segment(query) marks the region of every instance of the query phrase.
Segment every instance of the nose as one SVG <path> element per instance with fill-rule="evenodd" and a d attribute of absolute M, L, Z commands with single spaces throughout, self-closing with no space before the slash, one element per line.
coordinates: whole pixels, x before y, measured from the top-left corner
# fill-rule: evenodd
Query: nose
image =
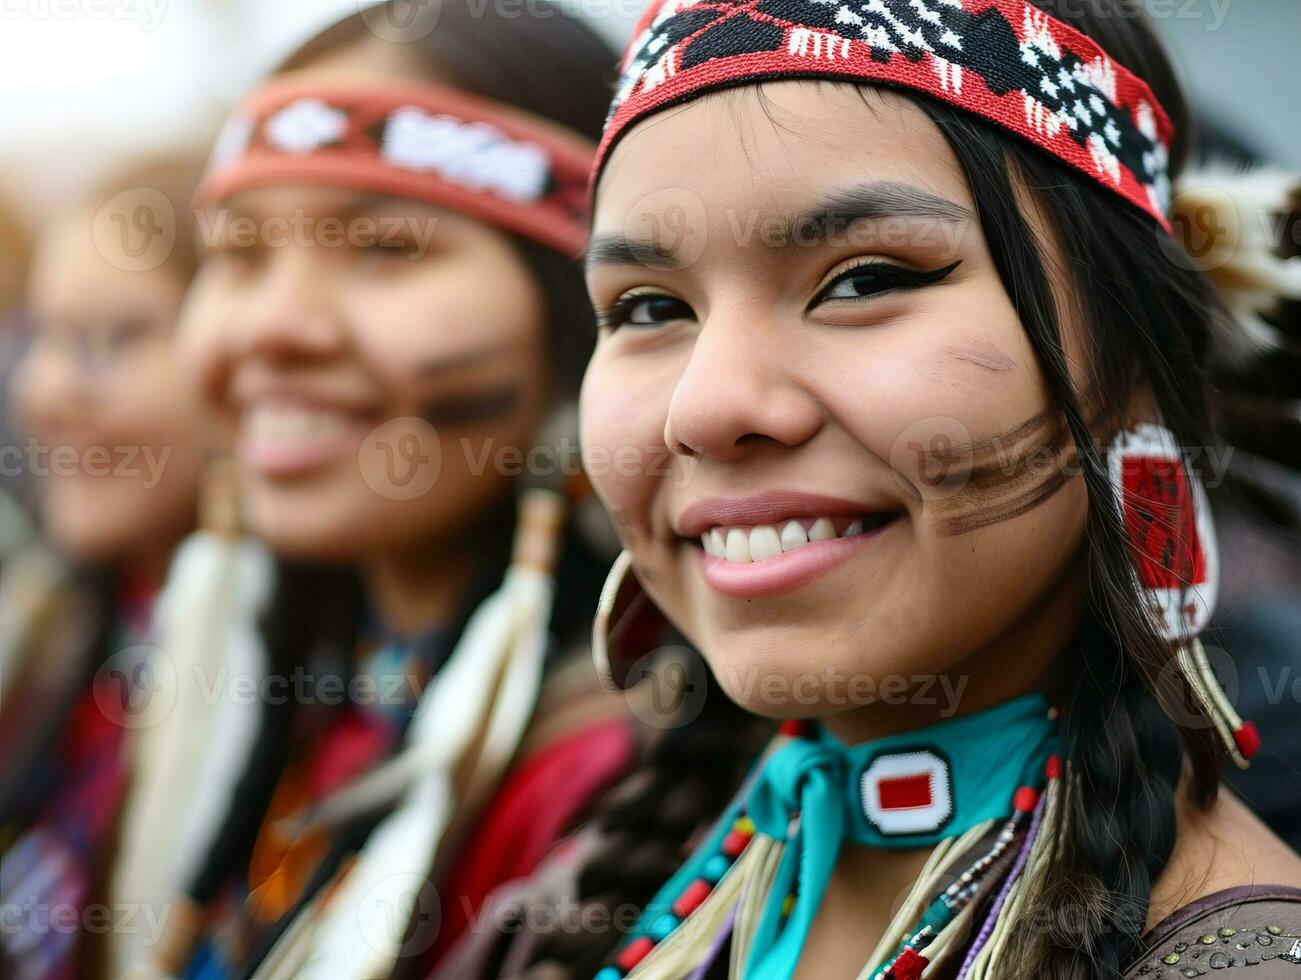
<path fill-rule="evenodd" d="M 310 250 L 291 246 L 272 250 L 273 254 L 265 260 L 242 308 L 235 315 L 228 343 L 233 356 L 257 356 L 271 360 L 324 359 L 338 352 L 347 343 L 347 332 L 338 313 L 330 278 L 314 261 Z"/>
<path fill-rule="evenodd" d="M 791 347 L 762 321 L 738 311 L 734 314 L 717 314 L 701 325 L 688 362 L 671 397 L 665 428 L 665 443 L 674 454 L 735 460 L 762 446 L 796 447 L 812 438 L 824 424 L 824 409 L 791 371 Z"/>

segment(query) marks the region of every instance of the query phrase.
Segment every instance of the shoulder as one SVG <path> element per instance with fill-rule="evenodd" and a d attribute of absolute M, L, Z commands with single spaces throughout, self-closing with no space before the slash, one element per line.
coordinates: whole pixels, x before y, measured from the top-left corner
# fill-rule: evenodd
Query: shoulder
<path fill-rule="evenodd" d="M 1148 980 L 1198 976 L 1225 969 L 1239 969 L 1247 980 L 1301 980 L 1301 858 L 1282 842 L 1227 788 L 1209 811 L 1202 811 L 1181 799 L 1179 807 L 1179 834 L 1168 866 L 1154 886 L 1144 951 L 1128 976 Z"/>
<path fill-rule="evenodd" d="M 1143 952 L 1126 975 L 1133 980 L 1174 980 L 1185 977 L 1197 977 L 1224 970 L 1248 980 L 1301 980 L 1301 889 L 1284 886 L 1261 885 L 1232 888 L 1199 898 L 1166 918 L 1144 939 Z"/>
<path fill-rule="evenodd" d="M 1223 787 L 1215 805 L 1204 811 L 1188 801 L 1186 794 L 1180 792 L 1177 812 L 1178 832 L 1174 849 L 1164 872 L 1154 884 L 1148 923 L 1149 927 L 1192 901 L 1229 889 L 1265 885 L 1283 885 L 1301 889 L 1301 858 L 1281 840 L 1228 788 Z"/>

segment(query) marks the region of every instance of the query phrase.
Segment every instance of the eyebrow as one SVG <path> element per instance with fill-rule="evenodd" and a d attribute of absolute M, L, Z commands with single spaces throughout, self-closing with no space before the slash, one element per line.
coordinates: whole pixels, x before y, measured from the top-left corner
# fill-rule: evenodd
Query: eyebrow
<path fill-rule="evenodd" d="M 860 221 L 873 221 L 891 218 L 913 218 L 934 219 L 950 223 L 962 223 L 974 217 L 970 208 L 917 186 L 903 182 L 879 181 L 852 186 L 832 193 L 809 210 L 785 222 L 782 239 L 789 244 L 799 241 L 802 245 L 810 244 L 810 233 L 824 237 L 834 230 L 843 230 Z"/>
<path fill-rule="evenodd" d="M 783 250 L 798 246 L 805 247 L 826 240 L 832 232 L 862 221 L 877 221 L 889 218 L 914 218 L 933 219 L 949 223 L 961 223 L 973 219 L 973 211 L 964 205 L 911 184 L 892 181 L 876 181 L 841 189 L 825 197 L 811 209 L 791 218 L 782 219 L 781 226 L 772 237 L 781 243 L 778 247 Z M 618 234 L 594 235 L 588 246 L 585 258 L 587 265 L 605 264 L 650 266 L 671 271 L 682 267 L 682 262 L 675 250 L 656 241 Z"/>

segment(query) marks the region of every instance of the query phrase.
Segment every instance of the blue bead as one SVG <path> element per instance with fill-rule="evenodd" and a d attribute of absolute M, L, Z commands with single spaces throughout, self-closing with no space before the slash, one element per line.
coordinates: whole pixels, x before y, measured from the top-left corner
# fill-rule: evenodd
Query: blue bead
<path fill-rule="evenodd" d="M 680 923 L 678 917 L 670 913 L 665 913 L 655 920 L 647 930 L 647 934 L 657 943 L 662 941 L 677 928 Z"/>
<path fill-rule="evenodd" d="M 622 973 L 616 966 L 607 966 L 597 973 L 594 980 L 622 980 Z"/>
<path fill-rule="evenodd" d="M 714 884 L 721 879 L 732 864 L 726 856 L 720 854 L 712 857 L 705 863 L 702 869 L 702 877 Z"/>

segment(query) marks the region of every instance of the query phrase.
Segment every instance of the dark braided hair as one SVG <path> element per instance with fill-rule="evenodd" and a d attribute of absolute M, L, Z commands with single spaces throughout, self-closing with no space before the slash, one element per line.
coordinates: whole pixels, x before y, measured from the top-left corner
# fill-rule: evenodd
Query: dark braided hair
<path fill-rule="evenodd" d="M 641 766 L 607 796 L 593 819 L 602 838 L 597 850 L 580 872 L 576 899 L 581 909 L 578 922 L 627 923 L 627 910 L 643 908 L 690 854 L 700 834 L 712 823 L 737 791 L 745 771 L 774 729 L 773 723 L 744 712 L 719 689 L 699 656 L 688 660 L 687 685 L 704 684 L 703 700 L 690 699 L 700 710 L 695 717 L 687 716 L 647 745 Z M 536 963 L 564 967 L 576 977 L 594 976 L 622 935 L 614 928 L 596 936 L 580 931 L 553 929 L 542 937 L 535 951 Z"/>

